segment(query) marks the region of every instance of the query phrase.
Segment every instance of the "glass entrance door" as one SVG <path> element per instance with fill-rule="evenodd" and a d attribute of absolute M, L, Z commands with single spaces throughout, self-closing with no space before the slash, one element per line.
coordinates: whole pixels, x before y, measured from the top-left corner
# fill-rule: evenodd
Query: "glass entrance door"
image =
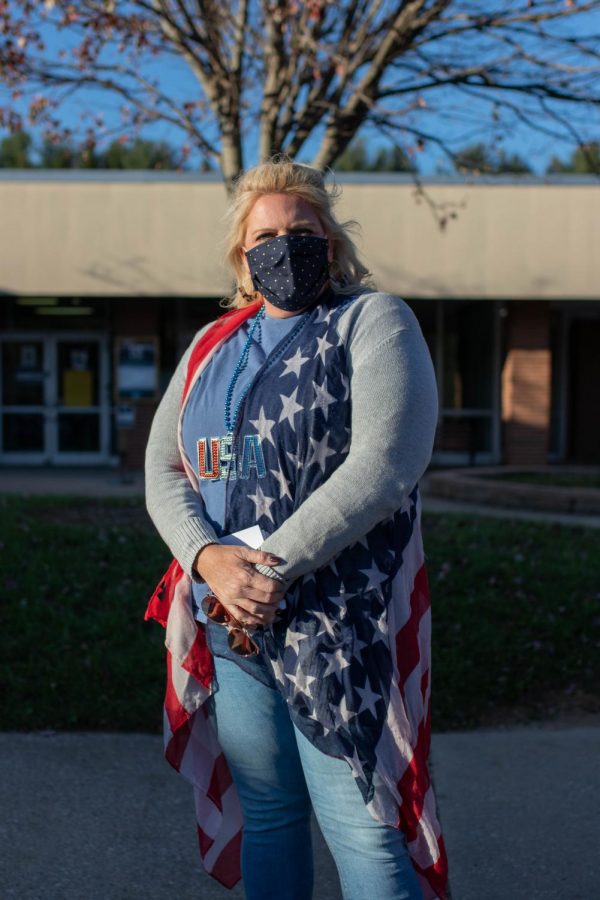
<path fill-rule="evenodd" d="M 46 460 L 47 434 L 46 410 L 49 398 L 47 380 L 48 366 L 46 342 L 42 339 L 6 339 L 1 342 L 1 386 L 0 395 L 2 411 L 0 418 L 1 449 L 2 457 L 5 461 L 40 463 Z"/>
<path fill-rule="evenodd" d="M 56 462 L 69 461 L 74 457 L 98 455 L 101 450 L 100 357 L 100 347 L 97 339 L 69 338 L 55 339 L 54 355 L 56 362 L 54 446 L 51 459 Z"/>
<path fill-rule="evenodd" d="M 109 444 L 110 402 L 108 388 L 108 361 L 105 340 L 100 336 L 71 334 L 28 337 L 24 336 L 6 337 L 0 342 L 2 383 L 1 387 L 2 409 L 0 439 L 0 459 L 8 463 L 97 464 L 109 461 Z"/>

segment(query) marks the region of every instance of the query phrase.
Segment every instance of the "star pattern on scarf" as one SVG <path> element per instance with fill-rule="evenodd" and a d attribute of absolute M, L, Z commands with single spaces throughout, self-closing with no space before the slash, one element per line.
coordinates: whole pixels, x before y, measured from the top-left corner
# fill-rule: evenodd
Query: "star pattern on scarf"
<path fill-rule="evenodd" d="M 389 551 L 389 533 L 376 526 L 317 570 L 300 575 L 286 593 L 284 614 L 264 636 L 263 654 L 279 689 L 288 704 L 294 723 L 325 752 L 347 760 L 364 796 L 370 789 L 375 757 L 364 749 L 384 727 L 392 674 L 386 604 L 391 594 L 391 584 L 399 563 Z M 261 437 L 266 473 L 257 483 L 232 482 L 233 503 L 228 506 L 238 516 L 231 521 L 239 528 L 258 521 L 268 536 L 291 518 L 298 506 L 298 498 L 310 496 L 336 470 L 351 447 L 351 397 L 349 373 L 333 359 L 338 343 L 335 311 L 324 306 L 316 311 L 311 328 L 284 347 L 278 360 L 257 380 L 263 390 L 248 393 L 246 416 Z M 413 500 L 407 500 L 407 513 L 391 525 L 411 533 Z"/>
<path fill-rule="evenodd" d="M 272 434 L 273 428 L 276 423 L 274 419 L 269 419 L 265 413 L 264 406 L 261 406 L 258 419 L 250 420 L 251 424 L 255 427 L 262 440 L 269 441 L 275 448 L 276 444 Z"/>
<path fill-rule="evenodd" d="M 317 354 L 321 360 L 322 363 L 325 364 L 325 358 L 326 354 L 329 349 L 333 348 L 334 344 L 330 343 L 327 339 L 327 335 L 317 338 Z"/>
<path fill-rule="evenodd" d="M 315 676 L 310 675 L 299 668 L 295 674 L 286 673 L 286 678 L 294 685 L 296 693 L 302 693 L 308 698 L 312 699 L 313 695 L 310 689 L 310 685 L 317 680 Z"/>
<path fill-rule="evenodd" d="M 256 492 L 253 494 L 248 494 L 249 499 L 255 504 L 255 515 L 257 520 L 264 516 L 268 517 L 273 522 L 273 516 L 271 510 L 271 505 L 275 502 L 275 498 L 269 496 L 264 493 L 260 485 L 257 485 Z"/>
<path fill-rule="evenodd" d="M 381 694 L 372 691 L 371 687 L 367 676 L 364 686 L 361 688 L 357 686 L 355 687 L 355 691 L 361 696 L 361 701 L 358 713 L 362 713 L 365 709 L 369 710 L 376 721 L 377 717 L 376 703 L 382 699 Z"/>
<path fill-rule="evenodd" d="M 315 398 L 310 410 L 319 409 L 323 410 L 325 420 L 327 420 L 328 414 L 328 406 L 336 402 L 336 398 L 328 392 L 326 386 L 327 378 L 326 378 L 322 385 L 314 383 L 314 388 Z"/>
<path fill-rule="evenodd" d="M 366 590 L 374 590 L 379 591 L 381 583 L 388 579 L 389 576 L 384 572 L 380 571 L 377 567 L 371 567 L 368 569 L 361 569 L 360 572 L 367 577 L 368 581 L 367 582 Z"/>
<path fill-rule="evenodd" d="M 294 417 L 304 409 L 302 403 L 297 403 L 297 398 L 299 387 L 297 386 L 291 394 L 287 396 L 282 394 L 280 396 L 282 407 L 278 421 L 280 423 L 287 421 L 294 432 L 295 430 Z"/>
<path fill-rule="evenodd" d="M 299 645 L 300 641 L 306 639 L 308 636 L 308 634 L 303 632 L 295 631 L 291 628 L 288 628 L 286 633 L 285 642 L 285 647 L 289 646 L 293 648 L 296 654 L 299 654 Z"/>
<path fill-rule="evenodd" d="M 343 648 L 337 647 L 330 653 L 321 652 L 321 655 L 324 656 L 327 661 L 327 667 L 322 673 L 322 677 L 324 678 L 333 673 L 340 681 L 342 680 L 341 676 L 344 669 L 350 666 L 350 662 L 344 655 Z"/>
<path fill-rule="evenodd" d="M 324 472 L 326 468 L 327 457 L 335 455 L 336 451 L 332 448 L 328 446 L 329 434 L 327 433 L 319 441 L 312 437 L 310 439 L 312 454 L 309 456 L 308 465 L 318 464 Z"/>
<path fill-rule="evenodd" d="M 279 486 L 279 499 L 286 497 L 292 500 L 292 495 L 289 488 L 290 483 L 280 467 L 279 468 L 270 470 L 277 482 Z"/>
<path fill-rule="evenodd" d="M 281 378 L 289 374 L 294 374 L 298 378 L 299 378 L 302 367 L 305 363 L 309 361 L 309 356 L 303 356 L 300 348 L 297 348 L 296 353 L 287 359 L 283 361 L 284 365 L 284 369 L 280 375 Z"/>
<path fill-rule="evenodd" d="M 292 464 L 293 471 L 301 471 L 304 467 L 304 463 L 297 452 L 293 453 L 290 451 L 286 451 L 286 455 Z"/>

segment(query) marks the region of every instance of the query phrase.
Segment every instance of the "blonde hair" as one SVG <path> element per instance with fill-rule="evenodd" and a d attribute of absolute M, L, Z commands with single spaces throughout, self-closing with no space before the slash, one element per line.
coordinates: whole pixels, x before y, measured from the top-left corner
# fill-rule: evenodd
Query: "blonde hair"
<path fill-rule="evenodd" d="M 240 252 L 243 242 L 247 220 L 255 203 L 261 196 L 277 193 L 291 194 L 301 198 L 311 206 L 318 218 L 328 239 L 332 254 L 330 266 L 331 287 L 337 294 L 352 294 L 372 286 L 369 271 L 360 260 L 350 233 L 358 227 L 355 221 L 337 222 L 332 209 L 340 193 L 340 188 L 334 185 L 326 189 L 323 175 L 319 170 L 307 165 L 297 163 L 283 155 L 276 155 L 266 162 L 249 169 L 236 180 L 233 194 L 225 219 L 227 226 L 225 242 L 225 258 L 234 274 L 237 287 L 232 296 L 221 301 L 221 305 L 230 308 L 241 308 L 257 300 L 259 296 L 255 291 L 250 275 L 243 264 Z"/>

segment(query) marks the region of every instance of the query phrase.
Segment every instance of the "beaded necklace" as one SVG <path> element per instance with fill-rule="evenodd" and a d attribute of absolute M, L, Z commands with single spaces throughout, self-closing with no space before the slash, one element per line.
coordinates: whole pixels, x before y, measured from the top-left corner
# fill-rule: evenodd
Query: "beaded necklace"
<path fill-rule="evenodd" d="M 261 323 L 265 316 L 265 307 L 263 304 L 254 319 L 239 359 L 236 365 L 228 386 L 225 399 L 224 419 L 228 443 L 232 440 L 241 407 L 249 390 L 253 383 L 253 379 L 249 382 L 240 395 L 233 414 L 231 416 L 231 405 L 235 386 L 239 377 L 246 367 L 249 356 L 250 348 L 255 331 L 257 332 L 257 343 L 261 344 L 262 336 Z M 271 355 L 266 365 L 266 369 L 270 368 L 282 355 L 298 333 L 312 310 L 312 308 L 303 313 L 298 322 L 278 349 L 276 353 Z"/>
<path fill-rule="evenodd" d="M 229 436 L 233 435 L 234 428 L 238 417 L 241 406 L 249 389 L 250 383 L 246 386 L 239 399 L 234 412 L 233 420 L 231 416 L 231 405 L 235 386 L 239 377 L 246 367 L 248 360 L 250 348 L 255 331 L 258 331 L 257 343 L 260 344 L 262 339 L 261 322 L 265 314 L 264 304 L 260 309 L 255 317 L 246 339 L 246 341 L 239 359 L 236 365 L 228 386 L 225 399 L 225 409 L 224 414 L 225 428 Z"/>

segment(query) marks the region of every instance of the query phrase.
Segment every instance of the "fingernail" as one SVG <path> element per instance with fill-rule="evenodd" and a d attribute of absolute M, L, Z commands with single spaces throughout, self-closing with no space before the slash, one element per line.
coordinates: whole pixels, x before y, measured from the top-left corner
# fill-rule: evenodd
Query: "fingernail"
<path fill-rule="evenodd" d="M 278 563 L 281 561 L 279 557 L 272 555 L 270 555 L 269 558 L 270 562 L 277 563 Z"/>

